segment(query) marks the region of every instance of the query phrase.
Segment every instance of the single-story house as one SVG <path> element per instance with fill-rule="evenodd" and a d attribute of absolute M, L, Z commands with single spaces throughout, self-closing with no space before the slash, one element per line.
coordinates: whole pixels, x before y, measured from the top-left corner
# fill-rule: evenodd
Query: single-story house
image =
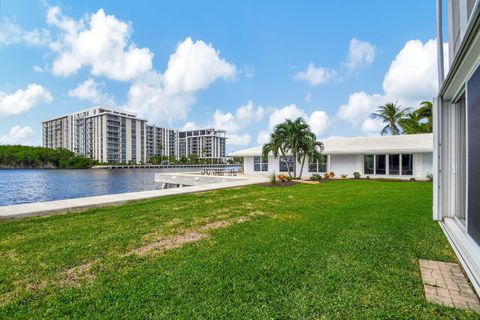
<path fill-rule="evenodd" d="M 312 162 L 306 160 L 303 171 L 302 178 L 307 178 L 314 174 L 322 174 L 326 172 L 334 172 L 337 178 L 344 174 L 351 178 L 354 172 L 359 172 L 362 177 L 379 178 L 410 179 L 425 180 L 432 172 L 433 134 L 416 134 L 414 135 L 353 137 L 349 138 L 333 138 L 323 140 L 325 160 L 323 164 Z M 228 155 L 234 157 L 243 157 L 244 161 L 243 168 L 246 175 L 268 175 L 288 172 L 284 157 L 275 158 L 271 153 L 266 160 L 262 156 L 262 146 L 236 151 Z M 301 164 L 297 162 L 296 167 L 297 176 L 300 172 Z M 293 160 L 291 155 L 287 155 L 288 160 L 293 167 Z"/>

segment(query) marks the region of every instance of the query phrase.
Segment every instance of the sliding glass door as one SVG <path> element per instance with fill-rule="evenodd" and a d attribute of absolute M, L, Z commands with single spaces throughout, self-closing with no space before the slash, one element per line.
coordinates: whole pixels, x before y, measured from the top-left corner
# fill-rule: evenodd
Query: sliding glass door
<path fill-rule="evenodd" d="M 467 184 L 467 233 L 480 245 L 480 68 L 477 69 L 467 83 L 467 170 L 468 179 Z"/>

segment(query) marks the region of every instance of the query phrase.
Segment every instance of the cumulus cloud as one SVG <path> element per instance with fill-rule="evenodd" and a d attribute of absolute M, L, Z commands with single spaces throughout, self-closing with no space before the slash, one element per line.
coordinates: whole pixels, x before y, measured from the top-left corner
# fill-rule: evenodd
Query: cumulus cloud
<path fill-rule="evenodd" d="M 237 71 L 235 66 L 220 57 L 220 52 L 213 48 L 212 44 L 207 44 L 200 40 L 194 41 L 189 37 L 178 45 L 177 49 L 170 57 L 166 71 L 162 75 L 154 70 L 141 79 L 133 83 L 129 90 L 127 108 L 134 110 L 141 116 L 147 116 L 154 121 L 162 123 L 171 123 L 172 121 L 185 118 L 196 99 L 196 93 L 207 88 L 218 79 L 231 79 L 235 77 Z"/>
<path fill-rule="evenodd" d="M 368 118 L 370 114 L 376 110 L 379 106 L 389 102 L 397 102 L 404 107 L 416 107 L 422 100 L 429 100 L 436 95 L 437 87 L 437 69 L 436 40 L 432 39 L 424 43 L 419 40 L 412 40 L 407 42 L 392 62 L 384 78 L 383 85 L 383 93 L 370 94 L 362 91 L 353 93 L 350 95 L 347 103 L 340 106 L 337 115 L 341 119 L 348 121 L 355 126 L 360 125 L 361 131 L 369 134 L 375 132 L 379 133 L 381 127 L 378 121 L 374 121 Z M 446 56 L 449 50 L 444 50 Z M 447 56 L 444 61 L 448 61 Z"/>
<path fill-rule="evenodd" d="M 383 82 L 383 88 L 386 95 L 390 97 L 396 97 L 406 102 L 413 102 L 432 98 L 436 93 L 438 85 L 437 80 L 437 63 L 436 40 L 432 39 L 423 44 L 421 40 L 414 40 L 408 41 L 392 62 L 386 75 Z"/>
<path fill-rule="evenodd" d="M 193 122 L 187 122 L 181 129 L 183 131 L 185 131 L 196 130 L 200 128 Z"/>
<path fill-rule="evenodd" d="M 75 88 L 68 91 L 68 95 L 82 100 L 86 100 L 91 102 L 95 104 L 114 105 L 115 104 L 114 100 L 112 96 L 102 91 L 104 85 L 96 82 L 94 79 L 90 78 L 85 81 L 81 83 Z"/>
<path fill-rule="evenodd" d="M 18 144 L 25 145 L 32 145 L 32 138 L 34 137 L 35 131 L 30 127 L 26 126 L 22 127 L 22 126 L 17 125 L 12 127 L 8 133 L 0 136 L 0 144 L 14 145 Z"/>
<path fill-rule="evenodd" d="M 377 107 L 387 102 L 388 98 L 386 96 L 378 94 L 372 94 L 372 95 L 362 91 L 351 94 L 347 103 L 340 106 L 337 114 L 339 118 L 350 122 L 355 126 L 359 125 L 364 119 L 369 117 L 369 115 L 377 109 Z"/>
<path fill-rule="evenodd" d="M 294 80 L 302 80 L 307 81 L 310 85 L 315 86 L 328 82 L 331 78 L 335 76 L 336 71 L 321 67 L 315 67 L 314 63 L 310 63 L 305 71 L 301 71 L 294 75 Z"/>
<path fill-rule="evenodd" d="M 13 21 L 5 18 L 0 21 L 0 46 L 5 45 L 10 45 L 19 43 L 23 43 L 31 45 L 35 45 L 39 46 L 46 45 L 50 42 L 50 35 L 48 30 L 44 29 L 34 29 L 30 31 L 26 31 L 21 28 L 18 24 Z"/>
<path fill-rule="evenodd" d="M 345 66 L 349 71 L 353 71 L 363 66 L 364 65 L 373 63 L 375 56 L 375 46 L 370 43 L 366 41 L 361 41 L 354 38 L 350 41 L 348 57 L 346 63 L 345 61 Z"/>
<path fill-rule="evenodd" d="M 231 145 L 246 145 L 250 143 L 251 139 L 251 135 L 246 133 L 242 133 L 249 125 L 262 120 L 265 112 L 264 108 L 261 106 L 255 107 L 251 100 L 247 104 L 239 107 L 234 114 L 230 112 L 225 113 L 219 110 L 216 110 L 213 116 L 213 124 L 214 128 L 219 129 L 226 130 L 229 139 L 228 143 Z"/>
<path fill-rule="evenodd" d="M 50 44 L 50 48 L 59 55 L 53 63 L 53 74 L 65 76 L 74 74 L 83 67 L 89 67 L 92 75 L 99 76 L 105 76 L 111 79 L 123 81 L 134 79 L 152 69 L 153 53 L 147 48 L 138 48 L 130 39 L 132 31 L 131 25 L 118 19 L 112 15 L 106 15 L 102 8 L 95 13 L 88 15 L 83 19 L 75 20 L 63 14 L 59 7 L 49 7 L 47 15 L 47 23 L 59 30 L 59 38 Z"/>
<path fill-rule="evenodd" d="M 50 92 L 46 89 L 40 85 L 36 84 L 31 84 L 25 89 L 19 89 L 14 92 L 10 94 L 0 91 L 0 115 L 17 115 L 23 113 L 27 111 L 36 105 L 42 103 L 47 102 L 51 102 L 53 98 Z"/>
<path fill-rule="evenodd" d="M 302 109 L 298 108 L 295 104 L 291 104 L 280 108 L 275 108 L 270 115 L 269 120 L 268 130 L 263 130 L 259 132 L 257 139 L 257 143 L 262 144 L 268 142 L 270 137 L 270 133 L 274 131 L 275 126 L 283 122 L 288 119 L 294 120 L 300 117 L 304 119 L 310 126 L 312 131 L 317 135 L 317 137 L 324 133 L 329 125 L 329 118 L 326 112 L 317 110 L 312 113 L 308 116 L 306 112 Z"/>
<path fill-rule="evenodd" d="M 316 86 L 327 83 L 333 79 L 340 80 L 345 80 L 353 71 L 357 70 L 363 66 L 373 63 L 375 56 L 375 46 L 366 41 L 361 41 L 354 38 L 350 41 L 348 55 L 346 61 L 340 63 L 339 67 L 335 69 L 331 69 L 323 67 L 316 67 L 314 63 L 309 63 L 306 70 L 297 73 L 292 77 L 296 80 L 302 80 L 307 82 L 312 86 Z"/>

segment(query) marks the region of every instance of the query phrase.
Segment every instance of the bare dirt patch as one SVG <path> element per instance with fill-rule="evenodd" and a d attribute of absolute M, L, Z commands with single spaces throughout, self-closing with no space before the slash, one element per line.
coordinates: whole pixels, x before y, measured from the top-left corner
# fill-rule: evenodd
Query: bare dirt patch
<path fill-rule="evenodd" d="M 241 223 L 251 220 L 253 217 L 265 215 L 265 213 L 260 211 L 253 211 L 247 215 L 225 220 L 220 220 L 209 223 L 199 227 L 196 229 L 189 229 L 181 234 L 168 236 L 159 236 L 155 237 L 148 243 L 131 251 L 128 255 L 135 254 L 141 256 L 162 252 L 182 247 L 186 244 L 195 242 L 206 239 L 210 237 L 209 231 L 228 227 L 234 224 Z"/>
<path fill-rule="evenodd" d="M 92 282 L 95 278 L 94 274 L 90 270 L 97 261 L 93 260 L 80 265 L 69 269 L 64 272 L 60 281 L 60 284 L 67 286 L 74 286 L 78 285 L 82 282 L 88 282 L 88 283 Z"/>

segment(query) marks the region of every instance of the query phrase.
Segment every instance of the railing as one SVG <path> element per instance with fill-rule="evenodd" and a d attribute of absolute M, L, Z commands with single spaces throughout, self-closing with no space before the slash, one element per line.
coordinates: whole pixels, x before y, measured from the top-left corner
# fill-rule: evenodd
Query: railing
<path fill-rule="evenodd" d="M 229 169 L 238 168 L 239 171 L 243 171 L 243 164 L 174 164 L 156 165 L 152 165 L 146 164 L 142 165 L 138 164 L 138 165 L 114 164 L 110 165 L 101 165 L 93 166 L 93 169 L 146 169 L 150 168 L 154 169 L 167 168 L 222 168 Z"/>

